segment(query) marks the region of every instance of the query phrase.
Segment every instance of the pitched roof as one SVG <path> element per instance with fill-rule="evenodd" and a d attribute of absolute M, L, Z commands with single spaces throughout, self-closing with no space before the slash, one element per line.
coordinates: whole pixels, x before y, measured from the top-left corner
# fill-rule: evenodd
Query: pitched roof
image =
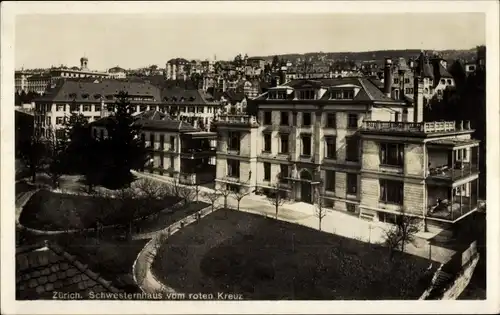
<path fill-rule="evenodd" d="M 236 102 L 240 102 L 245 98 L 245 94 L 242 92 L 238 92 L 231 90 L 227 90 L 229 91 L 224 92 L 224 98 L 225 96 L 228 100 Z"/>
<path fill-rule="evenodd" d="M 191 125 L 191 124 L 178 120 L 170 118 L 167 114 L 154 110 L 150 110 L 138 114 L 134 116 L 135 120 L 133 124 L 143 129 L 154 130 L 160 130 L 182 132 L 187 132 L 200 131 L 196 128 Z M 110 124 L 115 121 L 114 116 L 108 116 L 95 121 L 89 124 L 92 126 L 106 127 Z"/>
<path fill-rule="evenodd" d="M 368 78 L 364 77 L 344 77 L 340 78 L 317 79 L 311 80 L 295 79 L 282 86 L 287 86 L 296 89 L 311 87 L 312 88 L 324 88 L 328 89 L 346 85 L 352 85 L 360 87 L 360 90 L 353 100 L 356 101 L 390 102 L 402 103 L 385 95 L 381 89 L 377 84 Z M 325 100 L 329 99 L 330 93 L 326 92 L 322 99 Z M 267 98 L 265 93 L 256 99 L 262 100 Z"/>
<path fill-rule="evenodd" d="M 88 266 L 81 263 L 73 256 L 66 252 L 57 245 L 46 242 L 45 243 L 18 249 L 16 255 L 16 299 L 28 300 L 41 299 L 52 299 L 54 291 L 70 293 L 78 293 L 84 298 L 89 298 L 89 293 L 108 292 L 116 293 L 121 292 L 97 274 L 91 271 Z"/>
<path fill-rule="evenodd" d="M 94 101 L 92 102 L 100 101 L 101 97 L 113 96 L 124 90 L 130 96 L 152 97 L 151 102 L 159 102 L 161 98 L 160 90 L 151 84 L 142 82 L 135 82 L 128 80 L 121 80 L 109 79 L 99 80 L 86 78 L 77 80 L 67 79 L 60 79 L 54 87 L 50 88 L 40 100 L 49 101 L 64 101 L 68 102 L 75 101 L 79 102 Z M 130 102 L 137 102 L 131 99 Z"/>

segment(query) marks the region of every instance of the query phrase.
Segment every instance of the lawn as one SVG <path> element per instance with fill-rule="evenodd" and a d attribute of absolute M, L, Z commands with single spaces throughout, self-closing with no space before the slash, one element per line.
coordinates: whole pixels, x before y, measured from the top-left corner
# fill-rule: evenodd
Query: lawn
<path fill-rule="evenodd" d="M 103 221 L 104 226 L 117 223 L 122 218 L 126 207 L 135 207 L 139 209 L 141 214 L 145 216 L 170 207 L 181 200 L 179 198 L 173 197 L 148 203 L 148 206 L 142 206 L 139 199 L 130 200 L 125 203 L 121 200 L 80 195 L 58 193 L 54 193 L 47 190 L 40 190 L 30 199 L 24 207 L 20 217 L 20 221 L 24 226 L 37 229 L 54 230 L 81 229 L 94 227 L 97 219 L 100 214 L 105 212 L 106 216 Z"/>
<path fill-rule="evenodd" d="M 223 209 L 209 215 L 196 224 L 190 225 L 172 235 L 160 249 L 152 265 L 153 273 L 163 282 L 180 292 L 189 293 L 203 292 L 210 293 L 221 292 L 242 294 L 245 299 L 261 300 L 300 299 L 346 300 L 365 299 L 417 299 L 429 285 L 431 272 L 425 272 L 430 263 L 425 259 L 405 254 L 396 253 L 394 260 L 390 260 L 387 248 L 320 232 L 314 229 L 238 211 Z"/>

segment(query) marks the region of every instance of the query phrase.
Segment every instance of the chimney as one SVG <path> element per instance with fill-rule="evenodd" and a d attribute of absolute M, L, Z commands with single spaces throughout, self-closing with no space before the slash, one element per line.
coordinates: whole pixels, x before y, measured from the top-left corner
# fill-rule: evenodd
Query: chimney
<path fill-rule="evenodd" d="M 392 84 L 393 80 L 392 75 L 392 61 L 389 57 L 385 59 L 384 76 L 384 94 L 388 97 L 390 98 L 391 96 Z"/>
<path fill-rule="evenodd" d="M 423 95 L 423 78 L 420 76 L 415 76 L 414 79 L 414 102 L 413 107 L 414 105 L 413 112 L 414 122 L 419 123 L 423 121 L 424 98 Z"/>

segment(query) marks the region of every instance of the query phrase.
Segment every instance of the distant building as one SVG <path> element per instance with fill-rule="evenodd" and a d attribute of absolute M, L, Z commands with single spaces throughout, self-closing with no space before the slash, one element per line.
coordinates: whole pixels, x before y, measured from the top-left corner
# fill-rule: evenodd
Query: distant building
<path fill-rule="evenodd" d="M 136 108 L 136 113 L 152 109 L 159 109 L 161 102 L 161 96 L 160 89 L 152 85 L 141 82 L 134 82 L 120 81 L 108 79 L 102 81 L 85 79 L 76 80 L 72 79 L 60 79 L 48 89 L 43 96 L 35 100 L 34 118 L 35 122 L 35 131 L 43 135 L 49 135 L 51 131 L 55 131 L 56 137 L 63 126 L 66 119 L 72 112 L 81 113 L 91 122 L 107 116 L 115 110 L 114 105 L 117 99 L 117 94 L 121 91 L 126 91 L 129 96 L 129 100 Z"/>
<path fill-rule="evenodd" d="M 108 69 L 108 73 L 110 78 L 117 79 L 125 79 L 127 76 L 126 70 L 118 66 Z"/>
<path fill-rule="evenodd" d="M 190 61 L 187 60 L 183 58 L 176 58 L 169 60 L 166 64 L 165 75 L 167 80 L 185 79 L 189 76 L 187 71 L 188 65 L 191 65 Z"/>
<path fill-rule="evenodd" d="M 22 91 L 27 92 L 28 92 L 28 78 L 33 75 L 32 73 L 23 71 L 15 71 L 15 91 L 20 94 Z"/>
<path fill-rule="evenodd" d="M 80 60 L 80 67 L 74 67 L 70 68 L 62 67 L 51 69 L 50 72 L 51 81 L 54 82 L 61 78 L 92 78 L 101 79 L 109 77 L 109 73 L 93 71 L 89 70 L 88 65 L 88 58 L 82 57 Z"/>

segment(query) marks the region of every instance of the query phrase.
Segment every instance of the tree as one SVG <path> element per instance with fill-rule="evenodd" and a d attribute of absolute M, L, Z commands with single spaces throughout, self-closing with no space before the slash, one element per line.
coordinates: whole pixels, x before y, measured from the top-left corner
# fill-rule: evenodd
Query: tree
<path fill-rule="evenodd" d="M 215 209 L 215 204 L 217 200 L 221 197 L 221 194 L 214 190 L 215 191 L 209 192 L 207 192 L 203 193 L 203 197 L 210 201 L 212 213 Z"/>
<path fill-rule="evenodd" d="M 36 176 L 37 172 L 41 171 L 45 165 L 46 159 L 47 147 L 46 142 L 43 138 L 40 133 L 36 133 L 28 139 L 21 141 L 19 147 L 19 152 L 22 159 L 27 168 L 28 168 L 32 178 L 32 182 L 36 182 Z"/>
<path fill-rule="evenodd" d="M 247 196 L 251 193 L 251 190 L 246 190 L 241 188 L 236 191 L 233 192 L 233 195 L 237 202 L 237 209 L 239 212 L 240 208 L 240 203 L 243 198 Z"/>
<path fill-rule="evenodd" d="M 224 208 L 228 209 L 228 198 L 232 193 L 232 191 L 227 188 L 227 185 L 224 185 L 224 186 L 220 188 L 217 190 L 221 197 L 223 197 L 224 201 Z"/>
<path fill-rule="evenodd" d="M 126 235 L 129 240 L 132 235 L 132 228 L 135 220 L 139 217 L 141 208 L 137 206 L 139 205 L 134 199 L 132 190 L 129 188 L 121 188 L 115 193 L 115 198 L 117 201 L 117 207 L 114 212 L 116 213 L 120 213 L 120 216 L 118 218 L 120 224 L 126 227 Z"/>
<path fill-rule="evenodd" d="M 132 115 L 135 111 L 135 106 L 132 106 L 128 99 L 128 93 L 124 92 L 119 92 L 116 104 L 116 111 L 109 121 L 107 128 L 108 134 L 107 143 L 108 153 L 111 158 L 112 164 L 110 168 L 106 173 L 107 177 L 107 183 L 117 187 L 122 187 L 130 184 L 133 179 L 133 177 L 130 171 L 134 169 L 141 169 L 144 165 L 147 154 L 139 136 L 140 126 L 135 124 L 135 120 Z"/>
<path fill-rule="evenodd" d="M 396 251 L 399 247 L 403 253 L 406 245 L 414 242 L 416 233 L 418 233 L 419 229 L 420 218 L 406 214 L 404 209 L 397 217 L 394 226 L 386 231 L 386 244 L 389 248 L 391 253 L 391 257 L 393 256 L 395 249 Z"/>
<path fill-rule="evenodd" d="M 67 142 L 67 146 L 66 151 L 68 158 L 71 162 L 67 171 L 70 173 L 78 173 L 83 174 L 87 166 L 86 164 L 87 156 L 91 140 L 92 140 L 89 126 L 87 118 L 83 114 L 72 113 L 64 122 L 64 134 L 62 137 L 63 141 Z"/>
<path fill-rule="evenodd" d="M 180 186 L 178 192 L 179 190 L 179 197 L 182 198 L 183 202 L 185 206 L 189 203 L 193 202 L 195 198 L 195 191 L 189 187 L 184 186 Z"/>
<path fill-rule="evenodd" d="M 280 60 L 278 56 L 276 55 L 275 55 L 272 60 L 271 67 L 272 69 L 276 69 L 280 64 Z"/>
<path fill-rule="evenodd" d="M 45 168 L 45 172 L 51 180 L 52 187 L 55 189 L 59 186 L 59 180 L 67 169 L 66 165 L 68 161 L 66 149 L 67 149 L 67 142 L 63 139 L 58 139 L 55 134 L 51 129 L 49 136 L 47 140 L 46 149 L 47 166 Z"/>
<path fill-rule="evenodd" d="M 319 221 L 319 229 L 321 232 L 323 218 L 327 215 L 326 209 L 324 207 L 324 203 L 323 196 L 320 191 L 319 187 L 317 187 L 315 193 L 315 216 L 318 217 Z"/>
<path fill-rule="evenodd" d="M 278 215 L 279 207 L 280 207 L 286 203 L 286 200 L 282 194 L 282 192 L 279 187 L 276 183 L 272 189 L 271 187 L 271 191 L 267 197 L 267 198 L 271 204 L 275 207 L 275 213 L 276 219 L 278 219 Z"/>

